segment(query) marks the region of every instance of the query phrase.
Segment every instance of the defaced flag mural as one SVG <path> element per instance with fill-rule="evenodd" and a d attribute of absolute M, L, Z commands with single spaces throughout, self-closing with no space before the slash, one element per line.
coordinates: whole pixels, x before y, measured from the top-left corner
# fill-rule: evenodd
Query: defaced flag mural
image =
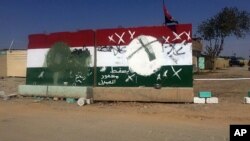
<path fill-rule="evenodd" d="M 173 26 L 144 27 L 132 28 L 125 28 L 96 30 L 97 66 L 97 86 L 131 86 L 129 87 L 138 86 L 146 86 L 150 87 L 158 84 L 165 87 L 169 86 L 172 87 L 192 87 L 192 52 L 191 25 L 177 25 Z"/>
<path fill-rule="evenodd" d="M 128 28 L 102 29 L 94 31 L 89 30 L 72 33 L 56 33 L 48 35 L 30 35 L 28 53 L 28 63 L 27 84 L 35 84 L 33 85 L 43 84 L 62 85 L 64 84 L 76 86 L 118 87 L 141 87 L 139 86 L 151 87 L 158 85 L 165 87 L 192 87 L 192 52 L 191 25 L 187 24 L 178 24 L 180 25 L 144 27 Z"/>
<path fill-rule="evenodd" d="M 94 43 L 94 31 L 90 30 L 82 30 L 84 31 L 72 32 L 67 32 L 53 33 L 48 35 L 44 34 L 37 34 L 29 36 L 29 40 L 27 62 L 27 74 L 26 83 L 33 85 L 61 85 L 84 86 L 93 86 L 93 77 Z"/>

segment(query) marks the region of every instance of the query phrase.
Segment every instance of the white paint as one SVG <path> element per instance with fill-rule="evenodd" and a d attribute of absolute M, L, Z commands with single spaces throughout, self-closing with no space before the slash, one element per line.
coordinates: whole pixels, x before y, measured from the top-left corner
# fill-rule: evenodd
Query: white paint
<path fill-rule="evenodd" d="M 249 104 L 250 104 L 250 97 L 244 97 L 244 103 Z"/>
<path fill-rule="evenodd" d="M 108 37 L 110 42 L 112 42 L 116 43 L 114 39 L 113 40 L 113 35 L 109 36 Z"/>
<path fill-rule="evenodd" d="M 151 36 L 146 36 L 142 35 L 140 36 L 139 36 L 133 40 L 131 42 L 127 47 L 127 51 L 126 54 L 125 54 L 128 60 L 128 65 L 130 69 L 138 74 L 145 76 L 148 76 L 154 73 L 161 68 L 163 59 L 162 49 L 162 45 L 161 44 L 156 38 Z M 149 52 L 154 55 L 155 58 L 152 60 L 149 59 L 149 56 L 144 48 L 148 48 Z M 141 44 L 143 43 L 144 45 Z M 140 41 L 141 39 L 141 43 Z"/>
<path fill-rule="evenodd" d="M 219 103 L 219 102 L 217 97 L 209 97 L 211 98 L 206 98 L 206 103 L 210 104 L 214 104 Z"/>
<path fill-rule="evenodd" d="M 28 49 L 27 52 L 27 67 L 29 68 L 46 67 L 47 67 L 46 62 L 46 58 L 47 52 L 48 52 L 50 48 L 47 48 L 43 49 Z M 90 67 L 93 67 L 94 65 L 94 47 L 84 47 L 87 48 L 90 52 L 91 56 Z M 75 49 L 82 49 L 82 47 L 74 47 L 69 49 L 72 51 Z"/>
<path fill-rule="evenodd" d="M 120 35 L 116 33 L 115 34 L 119 39 L 118 44 L 122 43 L 120 42 L 125 43 L 124 39 L 123 41 L 123 37 L 125 34 L 125 32 L 124 32 Z"/>
<path fill-rule="evenodd" d="M 167 38 L 164 36 L 162 36 L 162 37 L 164 41 L 164 45 L 165 44 L 169 43 L 170 36 L 167 37 Z"/>
<path fill-rule="evenodd" d="M 127 67 L 128 65 L 128 63 L 125 55 L 123 54 L 117 53 L 119 54 L 114 55 L 114 53 L 112 52 L 105 52 L 97 51 L 97 67 L 103 67 L 114 66 L 116 67 L 123 66 Z"/>
<path fill-rule="evenodd" d="M 235 81 L 240 80 L 250 80 L 250 78 L 206 78 L 202 79 L 195 79 L 193 80 L 200 81 L 234 81 L 237 80 Z"/>
<path fill-rule="evenodd" d="M 173 31 L 173 35 L 176 37 L 171 41 L 179 40 L 183 40 L 182 39 L 181 37 L 184 35 L 186 35 L 189 41 L 190 39 L 191 41 L 191 34 L 190 36 L 191 32 L 189 31 L 188 33 L 184 31 L 185 32 L 183 32 L 179 34 L 178 34 L 174 32 Z"/>
<path fill-rule="evenodd" d="M 205 100 L 206 102 L 205 98 L 194 97 L 194 103 L 197 104 L 205 104 Z"/>
<path fill-rule="evenodd" d="M 171 67 L 172 71 L 174 72 L 173 77 L 175 76 L 179 78 L 181 81 L 181 76 L 180 78 L 179 74 L 182 70 L 182 68 L 180 68 L 180 69 L 176 71 L 172 65 Z"/>
<path fill-rule="evenodd" d="M 152 48 L 156 48 L 157 52 L 154 52 L 158 54 L 157 58 L 161 63 L 160 67 L 161 66 L 167 66 L 174 65 L 172 66 L 185 65 L 192 65 L 192 43 L 182 44 L 176 44 L 175 47 L 177 51 L 181 46 L 183 48 L 179 51 L 181 52 L 185 52 L 185 54 L 179 55 L 177 56 L 172 54 L 174 53 L 167 54 L 171 49 L 170 45 L 168 44 L 164 44 L 162 49 L 162 45 L 159 43 L 158 42 L 158 46 Z M 127 67 L 129 65 L 128 62 L 126 55 L 128 53 L 127 50 L 132 51 L 130 50 L 135 50 L 132 48 L 136 48 L 132 45 L 128 45 L 129 46 L 124 46 L 125 48 L 125 52 L 127 53 L 120 54 L 122 53 L 117 53 L 115 56 L 113 51 L 109 52 L 105 52 L 97 51 L 97 65 L 98 67 L 109 66 L 114 66 L 118 67 L 121 66 L 125 66 Z M 144 57 L 145 56 L 147 59 L 148 57 L 144 50 Z M 144 60 L 146 59 L 139 58 L 139 60 Z M 140 44 L 140 42 L 137 46 L 137 49 Z M 116 46 L 112 46 L 115 48 L 116 48 Z M 143 55 L 143 52 L 142 53 L 139 54 Z M 176 62 L 173 60 L 174 58 L 176 61 Z M 155 46 L 155 43 L 152 45 Z M 131 44 L 133 42 L 129 43 Z M 142 49 L 142 52 L 143 50 L 145 49 Z M 172 56 L 172 57 L 170 56 L 171 54 Z M 144 63 L 143 66 L 144 68 Z"/>
<path fill-rule="evenodd" d="M 192 43 L 186 43 L 188 44 L 182 43 L 178 43 L 180 44 L 175 44 L 172 48 L 170 44 L 164 44 L 163 47 L 163 53 L 162 51 L 163 57 L 163 65 L 192 65 Z M 176 54 L 180 53 L 179 54 L 179 55 Z"/>
<path fill-rule="evenodd" d="M 134 39 L 135 31 L 133 32 L 132 33 L 129 29 L 128 32 L 130 35 L 130 39 Z"/>

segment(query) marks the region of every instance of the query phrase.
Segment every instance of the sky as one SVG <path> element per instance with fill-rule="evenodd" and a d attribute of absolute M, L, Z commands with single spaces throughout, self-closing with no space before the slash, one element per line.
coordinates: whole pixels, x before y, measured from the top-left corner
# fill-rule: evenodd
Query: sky
<path fill-rule="evenodd" d="M 0 0 L 0 49 L 8 49 L 13 39 L 14 41 L 12 48 L 17 49 L 23 49 L 27 48 L 29 34 L 46 33 L 83 30 L 84 29 L 95 29 L 125 27 L 153 26 L 162 25 L 164 18 L 162 0 Z M 224 7 L 236 7 L 241 10 L 245 10 L 250 12 L 250 0 L 165 0 L 166 7 L 173 17 L 182 24 L 191 23 L 193 27 L 193 36 L 195 36 L 198 25 L 203 21 L 215 15 Z M 238 39 L 234 37 L 230 37 L 226 39 L 224 49 L 221 55 L 233 55 L 235 52 L 237 56 L 241 56 L 247 58 L 250 56 L 250 33 L 243 39 Z"/>

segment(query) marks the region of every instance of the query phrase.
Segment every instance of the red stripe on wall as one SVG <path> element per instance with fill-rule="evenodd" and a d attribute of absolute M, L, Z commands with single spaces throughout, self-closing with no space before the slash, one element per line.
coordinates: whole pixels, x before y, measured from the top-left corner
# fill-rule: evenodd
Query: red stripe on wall
<path fill-rule="evenodd" d="M 92 30 L 80 30 L 82 31 L 74 32 L 60 32 L 48 34 L 37 34 L 29 35 L 29 40 L 28 49 L 46 48 L 50 48 L 52 46 L 57 42 L 63 42 L 70 46 L 71 47 L 90 46 L 94 46 L 94 31 Z"/>
<path fill-rule="evenodd" d="M 97 46 L 106 46 L 111 45 L 109 46 L 122 45 L 127 45 L 135 38 L 141 35 L 147 35 L 152 36 L 156 38 L 162 43 L 180 43 L 184 41 L 184 39 L 187 43 L 192 42 L 192 25 L 190 24 L 178 24 L 180 25 L 166 26 L 161 26 L 147 27 L 127 28 L 106 29 L 97 30 L 96 33 L 96 40 Z"/>
<path fill-rule="evenodd" d="M 96 47 L 105 46 L 128 45 L 133 39 L 141 35 L 145 35 L 152 36 L 158 39 L 162 43 L 180 43 L 184 41 L 188 43 L 192 42 L 192 24 L 176 24 L 178 25 L 166 26 L 157 26 L 145 27 L 125 28 L 103 29 L 98 30 L 95 32 L 92 30 L 83 30 L 76 32 L 60 32 L 48 34 L 37 34 L 29 35 L 29 40 L 28 49 L 46 48 L 50 48 L 54 44 L 57 42 L 63 42 L 67 44 L 71 47 L 90 46 L 94 46 L 96 40 Z M 96 32 L 96 39 L 94 36 Z"/>

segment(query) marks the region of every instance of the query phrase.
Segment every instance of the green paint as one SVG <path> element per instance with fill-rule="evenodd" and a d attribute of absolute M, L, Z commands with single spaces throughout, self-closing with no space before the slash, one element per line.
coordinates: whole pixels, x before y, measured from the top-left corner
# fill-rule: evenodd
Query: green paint
<path fill-rule="evenodd" d="M 175 66 L 173 67 L 175 71 L 181 70 L 178 74 L 181 79 L 178 78 L 174 73 L 171 67 L 172 66 L 165 66 L 161 67 L 161 69 L 155 73 L 149 76 L 142 76 L 137 74 L 130 71 L 128 67 L 106 67 L 105 71 L 103 71 L 103 69 L 99 67 L 97 67 L 97 86 L 104 87 L 108 86 L 111 87 L 137 87 L 142 86 L 149 87 L 153 87 L 157 84 L 159 84 L 163 87 L 192 87 L 193 85 L 192 70 L 192 66 L 191 65 L 189 66 Z"/>
<path fill-rule="evenodd" d="M 198 96 L 201 98 L 208 98 L 212 97 L 212 93 L 209 91 L 203 91 L 199 92 Z"/>
<path fill-rule="evenodd" d="M 83 71 L 74 72 L 69 70 L 67 70 L 60 72 L 60 78 L 59 76 L 58 81 L 57 85 L 65 85 L 64 81 L 65 82 L 70 86 L 93 86 L 93 68 L 91 67 L 90 66 L 87 70 L 87 74 Z M 54 82 L 53 75 L 54 77 L 54 72 L 47 68 L 27 68 L 27 71 L 26 84 L 31 85 L 55 85 Z"/>
<path fill-rule="evenodd" d="M 59 72 L 65 70 L 67 67 L 68 62 L 68 58 L 70 57 L 71 52 L 69 47 L 65 43 L 59 42 L 57 43 L 55 43 L 50 49 L 47 54 L 46 59 L 47 66 L 51 71 L 55 72 Z"/>
<path fill-rule="evenodd" d="M 198 61 L 199 69 L 205 69 L 205 58 L 203 57 L 199 57 Z"/>
<path fill-rule="evenodd" d="M 163 87 L 193 87 L 192 65 L 189 66 L 175 66 L 173 67 L 175 71 L 182 70 L 178 74 L 181 79 L 178 78 L 174 73 L 171 66 L 164 66 L 158 71 L 156 73 L 149 76 L 142 76 L 132 72 L 130 72 L 128 67 L 108 67 L 103 71 L 102 67 L 97 67 L 97 86 L 102 87 L 107 87 L 105 86 L 114 87 L 137 87 L 142 86 L 149 87 L 153 87 L 157 84 L 159 84 Z M 64 82 L 67 82 L 71 86 L 94 86 L 94 81 L 93 68 L 89 66 L 87 75 L 81 75 L 84 73 L 79 72 L 72 74 L 68 71 L 62 72 L 61 76 L 58 81 L 58 85 L 64 85 Z M 27 76 L 26 83 L 30 85 L 53 85 L 53 79 L 52 77 L 54 72 L 53 72 L 47 68 L 27 68 Z M 43 77 L 38 77 L 43 71 Z"/>
<path fill-rule="evenodd" d="M 39 85 L 62 85 L 67 84 L 77 86 L 79 85 L 84 86 L 93 85 L 93 80 L 89 80 L 92 79 L 93 70 L 89 69 L 89 66 L 91 62 L 91 56 L 89 50 L 85 48 L 81 49 L 75 49 L 71 51 L 68 45 L 62 42 L 58 42 L 53 45 L 48 52 L 45 61 L 47 65 L 47 68 L 37 68 L 30 70 L 30 68 L 27 69 L 27 84 Z"/>

